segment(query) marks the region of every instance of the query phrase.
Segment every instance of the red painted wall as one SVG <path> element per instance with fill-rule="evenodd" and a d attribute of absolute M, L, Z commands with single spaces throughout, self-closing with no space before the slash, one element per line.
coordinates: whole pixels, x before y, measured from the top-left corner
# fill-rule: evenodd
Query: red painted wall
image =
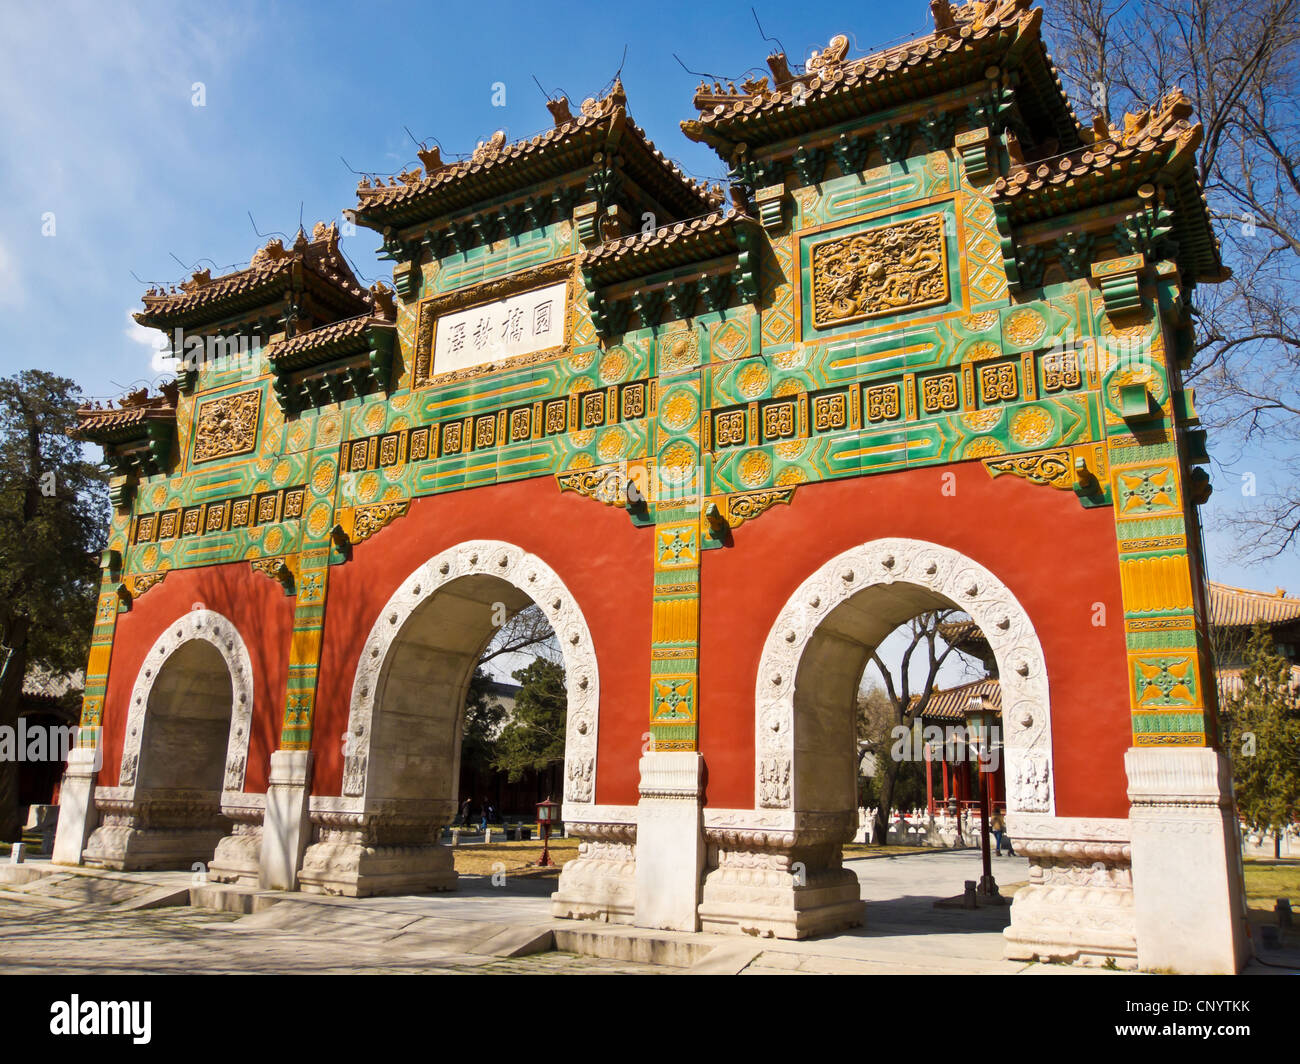
<path fill-rule="evenodd" d="M 1083 509 L 1073 493 L 1035 486 L 1009 475 L 992 480 L 978 462 L 800 486 L 790 506 L 778 506 L 735 531 L 733 547 L 703 553 L 702 586 L 700 743 L 708 768 L 707 804 L 724 808 L 753 808 L 754 690 L 762 645 L 781 608 L 804 580 L 838 553 L 874 539 L 893 536 L 927 540 L 961 552 L 986 567 L 1012 590 L 1032 621 L 1044 650 L 1050 687 L 1057 815 L 1126 818 L 1128 807 L 1123 759 L 1131 738 L 1123 618 L 1113 513 L 1110 508 Z M 1092 626 L 1093 603 L 1105 604 L 1107 626 Z M 943 473 L 955 473 L 956 495 L 942 494 Z"/>
<path fill-rule="evenodd" d="M 593 636 L 599 674 L 600 698 L 596 800 L 601 803 L 636 804 L 641 735 L 648 729 L 650 637 L 652 590 L 652 530 L 635 528 L 624 511 L 557 489 L 554 479 L 546 477 L 415 499 L 407 515 L 355 547 L 351 562 L 331 568 L 313 737 L 315 794 L 339 795 L 342 782 L 342 746 L 356 666 L 365 641 L 384 604 L 412 571 L 440 552 L 468 539 L 498 539 L 536 554 L 556 572 L 577 601 Z"/>
<path fill-rule="evenodd" d="M 286 692 L 287 670 L 294 606 L 275 581 L 252 571 L 246 561 L 210 567 L 170 571 L 165 580 L 134 602 L 130 611 L 118 617 L 110 666 L 104 714 L 104 763 L 98 778 L 99 785 L 117 785 L 131 692 L 148 652 L 167 627 L 199 603 L 229 619 L 241 634 L 252 663 L 254 702 L 246 775 L 246 791 L 260 793 L 266 792 L 270 753 L 278 747 Z"/>

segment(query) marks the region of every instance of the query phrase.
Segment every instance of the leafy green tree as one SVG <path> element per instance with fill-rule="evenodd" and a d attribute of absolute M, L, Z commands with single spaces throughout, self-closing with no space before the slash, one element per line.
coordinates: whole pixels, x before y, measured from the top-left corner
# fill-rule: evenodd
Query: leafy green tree
<path fill-rule="evenodd" d="M 98 578 L 98 553 L 105 545 L 108 516 L 105 476 L 99 467 L 83 457 L 81 445 L 67 435 L 76 424 L 77 386 L 72 381 L 41 370 L 28 370 L 0 380 L 0 725 L 16 723 L 23 678 L 31 664 L 60 673 L 84 667 L 93 622 Z M 0 762 L 0 840 L 14 840 L 21 834 L 17 805 L 17 763 Z"/>
<path fill-rule="evenodd" d="M 495 767 L 508 773 L 509 782 L 517 782 L 529 769 L 542 774 L 553 766 L 562 764 L 564 757 L 567 698 L 563 666 L 544 658 L 537 658 L 525 668 L 514 671 L 512 675 L 521 685 L 511 717 L 502 730 L 498 739 Z"/>
<path fill-rule="evenodd" d="M 1274 833 L 1275 856 L 1280 857 L 1281 834 L 1300 814 L 1300 691 L 1292 684 L 1290 667 L 1275 646 L 1266 624 L 1257 622 L 1246 645 L 1240 687 L 1225 700 L 1221 713 L 1233 764 L 1236 799 L 1239 811 L 1254 829 Z"/>
<path fill-rule="evenodd" d="M 476 774 L 488 775 L 492 770 L 496 751 L 497 736 L 507 715 L 506 711 L 492 695 L 490 689 L 492 679 L 483 667 L 479 665 L 471 679 L 467 696 L 465 721 L 462 745 L 462 764 Z"/>

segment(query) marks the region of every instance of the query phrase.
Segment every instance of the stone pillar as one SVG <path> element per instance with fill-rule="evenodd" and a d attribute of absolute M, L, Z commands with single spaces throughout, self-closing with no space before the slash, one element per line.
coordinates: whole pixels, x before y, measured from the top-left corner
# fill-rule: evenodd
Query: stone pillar
<path fill-rule="evenodd" d="M 87 842 L 97 823 L 97 811 L 94 800 L 95 781 L 99 764 L 98 749 L 78 747 L 69 751 L 65 772 L 60 790 L 60 811 L 52 861 L 56 864 L 79 865 Z"/>
<path fill-rule="evenodd" d="M 1235 974 L 1251 955 L 1246 926 L 1239 837 L 1228 758 L 1210 748 L 1134 747 L 1126 753 L 1138 959 L 1141 969 L 1194 974 Z"/>
<path fill-rule="evenodd" d="M 635 925 L 648 928 L 691 931 L 699 929 L 698 909 L 705 854 L 702 820 L 701 788 L 703 756 L 695 751 L 648 752 L 640 761 L 640 801 L 637 808 Z"/>
<path fill-rule="evenodd" d="M 298 873 L 311 833 L 309 802 L 312 755 L 309 750 L 280 750 L 272 753 L 261 849 L 260 882 L 262 889 L 294 890 L 297 885 Z"/>

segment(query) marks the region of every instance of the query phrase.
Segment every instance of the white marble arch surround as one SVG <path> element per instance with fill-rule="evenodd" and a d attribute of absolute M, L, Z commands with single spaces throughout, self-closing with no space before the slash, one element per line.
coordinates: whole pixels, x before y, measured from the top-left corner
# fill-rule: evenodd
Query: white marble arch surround
<path fill-rule="evenodd" d="M 222 788 L 222 804 L 238 806 L 256 803 L 258 796 L 243 795 L 254 698 L 251 659 L 246 646 L 235 625 L 219 612 L 202 608 L 193 610 L 171 623 L 157 639 L 146 656 L 131 693 L 117 792 L 134 791 L 142 749 L 149 700 L 156 682 L 173 656 L 185 645 L 196 640 L 206 641 L 216 648 L 224 661 L 231 683 L 232 705 Z"/>
<path fill-rule="evenodd" d="M 801 662 L 823 621 L 837 608 L 870 588 L 899 583 L 912 585 L 947 600 L 970 615 L 985 636 L 999 667 L 1004 719 L 1004 751 L 1009 813 L 1055 814 L 1049 687 L 1044 656 L 1032 621 L 1012 592 L 987 568 L 953 549 L 919 539 L 883 538 L 850 549 L 829 560 L 800 585 L 781 610 L 764 643 L 756 678 L 755 701 L 755 810 L 798 810 L 800 781 L 795 770 L 795 683 Z"/>
<path fill-rule="evenodd" d="M 599 694 L 599 678 L 592 636 L 578 603 L 561 578 L 541 558 L 505 541 L 474 539 L 444 550 L 414 571 L 391 596 L 379 614 L 362 649 L 352 689 L 347 734 L 350 756 L 346 756 L 342 799 L 312 799 L 312 810 L 364 810 L 375 705 L 391 650 L 414 611 L 451 582 L 467 576 L 493 576 L 512 585 L 540 605 L 559 642 L 565 666 L 567 702 L 563 820 L 599 819 L 594 813 Z"/>
<path fill-rule="evenodd" d="M 194 861 L 215 865 L 222 860 L 222 848 L 239 842 L 238 834 L 259 834 L 265 796 L 244 792 L 254 698 L 252 668 L 247 646 L 232 621 L 216 611 L 198 607 L 169 623 L 146 655 L 131 692 L 117 785 L 95 787 L 94 800 L 100 825 L 89 835 L 82 856 L 87 863 L 113 868 L 189 868 Z M 179 788 L 159 788 L 140 784 L 142 761 L 146 769 L 151 752 L 146 741 L 150 704 L 158 680 L 170 667 L 184 668 L 174 657 L 196 642 L 208 643 L 219 655 L 230 683 L 230 714 L 218 807 L 208 792 Z M 222 837 L 231 820 L 237 823 L 234 836 Z"/>

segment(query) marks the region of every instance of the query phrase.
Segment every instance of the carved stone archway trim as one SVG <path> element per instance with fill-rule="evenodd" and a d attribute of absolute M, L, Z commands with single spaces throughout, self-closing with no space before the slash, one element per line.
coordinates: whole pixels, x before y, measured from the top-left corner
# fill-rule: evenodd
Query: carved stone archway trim
<path fill-rule="evenodd" d="M 953 549 L 925 541 L 900 538 L 882 538 L 845 551 L 828 561 L 800 585 L 781 610 L 764 643 L 756 680 L 755 806 L 763 810 L 795 809 L 797 800 L 794 773 L 795 680 L 801 660 L 822 622 L 839 606 L 872 587 L 898 583 L 910 584 L 945 598 L 969 614 L 982 631 L 998 664 L 1002 691 L 1008 812 L 1050 814 L 1055 813 L 1049 688 L 1044 655 L 1031 619 L 1009 588 L 984 566 Z"/>

